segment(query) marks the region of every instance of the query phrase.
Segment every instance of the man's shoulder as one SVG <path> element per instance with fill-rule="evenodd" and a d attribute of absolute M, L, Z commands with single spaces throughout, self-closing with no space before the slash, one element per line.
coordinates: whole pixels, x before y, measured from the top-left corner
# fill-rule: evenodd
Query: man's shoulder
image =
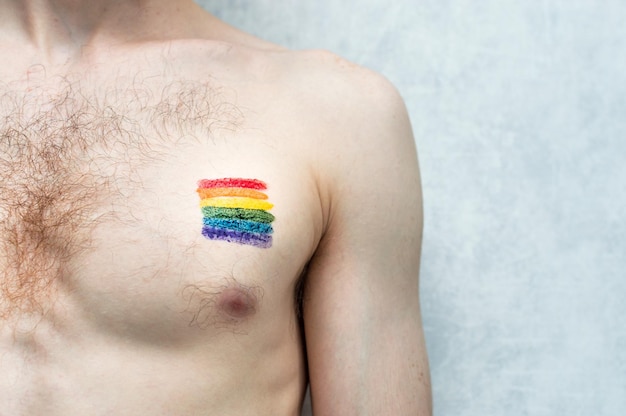
<path fill-rule="evenodd" d="M 277 95 L 284 91 L 291 97 L 296 97 L 304 103 L 317 104 L 323 107 L 336 110 L 344 104 L 355 111 L 355 106 L 370 108 L 373 103 L 388 104 L 390 100 L 397 101 L 401 99 L 395 87 L 382 74 L 351 61 L 335 53 L 323 49 L 294 50 L 253 37 L 246 37 L 241 39 L 207 43 L 205 56 L 212 60 L 219 55 L 234 74 L 253 82 L 265 83 L 274 87 Z"/>
<path fill-rule="evenodd" d="M 385 77 L 379 73 L 326 50 L 292 50 L 236 31 L 231 35 L 217 39 L 201 39 L 185 43 L 183 59 L 171 59 L 182 68 L 181 72 L 191 71 L 192 76 L 214 79 L 236 93 L 237 102 L 276 128 L 290 128 L 299 134 L 290 133 L 285 135 L 294 138 L 292 143 L 305 152 L 331 147 L 340 153 L 352 152 L 354 147 L 362 148 L 365 142 L 375 146 L 395 146 L 390 140 L 394 137 L 406 140 L 410 127 L 403 99 L 393 84 Z"/>
<path fill-rule="evenodd" d="M 362 137 L 377 131 L 388 129 L 401 118 L 406 118 L 404 102 L 398 90 L 386 77 L 375 71 L 352 62 L 334 53 L 323 50 L 309 50 L 305 51 L 274 51 L 266 53 L 274 72 L 271 77 L 274 81 L 277 93 L 285 97 L 285 102 L 290 103 L 301 118 L 319 122 L 319 126 L 325 126 L 333 131 L 325 136 L 333 139 L 333 144 L 338 144 L 335 139 L 340 136 L 344 138 L 358 136 Z"/>
<path fill-rule="evenodd" d="M 286 51 L 279 52 L 282 65 L 283 78 L 296 93 L 302 94 L 302 98 L 307 98 L 311 100 L 319 100 L 321 104 L 334 109 L 343 105 L 348 105 L 350 109 L 367 108 L 376 103 L 387 104 L 389 99 L 397 101 L 400 97 L 395 87 L 380 73 L 350 61 L 332 52 L 324 50 L 307 50 L 305 51 Z"/>
<path fill-rule="evenodd" d="M 288 111 L 298 123 L 304 121 L 303 128 L 311 128 L 315 133 L 315 137 L 303 144 L 303 149 L 307 151 L 315 162 L 319 176 L 329 187 L 331 193 L 337 193 L 338 188 L 349 186 L 354 189 L 356 182 L 365 187 L 372 174 L 383 172 L 392 166 L 401 165 L 408 171 L 416 167 L 416 150 L 410 122 L 405 103 L 396 87 L 385 77 L 377 72 L 359 65 L 328 51 L 315 50 L 311 51 L 280 52 L 281 70 L 281 89 L 289 98 L 285 101 L 294 105 Z"/>
<path fill-rule="evenodd" d="M 264 107 L 265 114 L 274 110 L 281 112 L 281 118 L 297 120 L 310 126 L 315 125 L 319 134 L 325 127 L 332 128 L 334 134 L 324 134 L 330 138 L 344 136 L 346 131 L 354 132 L 358 128 L 369 130 L 397 121 L 398 114 L 405 111 L 404 103 L 397 89 L 388 79 L 379 73 L 326 50 L 293 50 L 263 41 L 257 42 L 201 42 L 187 50 L 185 61 L 201 77 L 212 76 L 205 68 L 215 66 L 218 60 L 220 78 L 230 85 L 237 85 L 240 98 L 252 96 L 255 102 L 257 97 L 262 102 L 254 104 L 253 108 Z"/>
<path fill-rule="evenodd" d="M 272 87 L 274 98 L 289 98 L 297 100 L 296 106 L 322 113 L 326 110 L 334 114 L 349 111 L 354 116 L 360 114 L 359 109 L 376 111 L 382 116 L 389 104 L 397 104 L 402 102 L 397 90 L 385 77 L 373 70 L 366 68 L 327 50 L 294 50 L 256 37 L 233 27 L 219 20 L 212 20 L 214 26 L 219 29 L 215 34 L 207 32 L 206 37 L 184 41 L 184 46 L 176 56 L 170 56 L 171 61 L 177 61 L 182 68 L 182 72 L 191 71 L 201 77 L 208 73 L 206 69 L 220 63 L 233 80 L 247 82 L 251 85 L 264 84 Z"/>
<path fill-rule="evenodd" d="M 363 147 L 365 140 L 375 146 L 390 146 L 389 136 L 394 134 L 399 128 L 403 130 L 410 129 L 405 103 L 396 87 L 382 74 L 354 63 L 331 52 L 315 51 L 294 52 L 289 58 L 292 62 L 285 77 L 290 93 L 296 100 L 304 111 L 322 117 L 328 129 L 328 145 L 338 146 L 338 150 L 350 150 L 355 146 Z"/>

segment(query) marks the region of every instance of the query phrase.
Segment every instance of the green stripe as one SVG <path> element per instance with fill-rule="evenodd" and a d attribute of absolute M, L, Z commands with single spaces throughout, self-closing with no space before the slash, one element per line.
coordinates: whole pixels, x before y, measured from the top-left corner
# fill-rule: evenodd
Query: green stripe
<path fill-rule="evenodd" d="M 207 206 L 208 207 L 201 207 L 204 217 L 209 218 L 234 219 L 239 219 L 259 222 L 264 223 L 272 223 L 276 217 L 267 211 L 255 209 L 235 208 L 212 207 Z"/>

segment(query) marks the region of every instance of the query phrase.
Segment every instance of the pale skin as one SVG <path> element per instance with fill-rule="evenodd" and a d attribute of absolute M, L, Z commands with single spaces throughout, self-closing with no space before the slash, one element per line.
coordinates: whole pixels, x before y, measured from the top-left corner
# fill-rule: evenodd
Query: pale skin
<path fill-rule="evenodd" d="M 293 52 L 235 30 L 186 0 L 102 1 L 0 0 L 0 53 L 5 62 L 0 70 L 0 222 L 2 282 L 0 297 L 0 415 L 239 415 L 298 416 L 306 386 L 310 383 L 314 415 L 431 415 L 430 382 L 420 314 L 418 284 L 422 222 L 420 181 L 414 142 L 405 107 L 396 90 L 383 77 L 322 51 Z M 262 179 L 275 217 L 271 248 L 209 239 L 201 235 L 202 217 L 196 188 L 198 180 L 230 177 Z"/>

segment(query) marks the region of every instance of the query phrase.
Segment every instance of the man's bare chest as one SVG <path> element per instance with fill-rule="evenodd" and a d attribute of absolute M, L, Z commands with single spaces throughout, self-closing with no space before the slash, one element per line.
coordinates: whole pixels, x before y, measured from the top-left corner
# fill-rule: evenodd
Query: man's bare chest
<path fill-rule="evenodd" d="M 0 187 L 1 265 L 0 304 L 3 317 L 49 313 L 61 304 L 63 310 L 76 310 L 110 329 L 143 337 L 168 336 L 189 327 L 206 328 L 235 325 L 260 311 L 264 304 L 292 289 L 312 250 L 315 241 L 316 197 L 310 178 L 287 159 L 279 143 L 266 140 L 271 134 L 259 135 L 243 128 L 247 120 L 236 106 L 220 97 L 207 84 L 179 82 L 163 86 L 158 95 L 156 89 L 124 86 L 91 96 L 70 83 L 53 91 L 5 92 L 0 102 Z M 263 183 L 263 190 L 242 186 L 217 186 L 216 196 L 198 191 L 200 181 L 224 178 L 244 179 Z M 249 236 L 265 235 L 265 244 L 248 244 Z"/>

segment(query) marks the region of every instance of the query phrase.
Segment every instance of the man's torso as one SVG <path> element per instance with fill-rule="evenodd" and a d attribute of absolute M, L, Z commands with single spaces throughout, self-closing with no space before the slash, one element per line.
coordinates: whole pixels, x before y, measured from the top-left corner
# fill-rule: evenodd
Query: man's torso
<path fill-rule="evenodd" d="M 324 222 L 319 193 L 305 144 L 315 140 L 315 130 L 302 125 L 268 55 L 197 41 L 182 41 L 113 53 L 100 63 L 53 74 L 48 68 L 18 65 L 3 75 L 0 96 L 0 232 L 2 244 L 0 298 L 0 415 L 123 415 L 296 414 L 305 384 L 305 366 L 295 297 L 301 275 L 320 238 Z M 250 179 L 267 184 L 262 191 L 271 205 L 271 247 L 261 247 L 236 238 L 209 239 L 202 232 L 208 214 L 201 208 L 198 180 L 223 178 Z"/>

